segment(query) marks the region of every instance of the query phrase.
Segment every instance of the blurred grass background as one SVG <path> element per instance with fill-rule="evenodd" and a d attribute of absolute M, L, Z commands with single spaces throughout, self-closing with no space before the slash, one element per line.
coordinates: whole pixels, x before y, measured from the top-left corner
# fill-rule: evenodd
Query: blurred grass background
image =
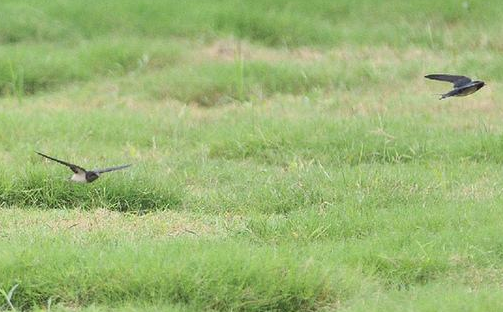
<path fill-rule="evenodd" d="M 502 5 L 497 1 L 352 1 L 348 0 L 284 1 L 62 1 L 1 1 L 0 6 L 0 224 L 0 309 L 47 311 L 386 311 L 395 310 L 418 311 L 495 311 L 500 309 L 503 243 L 501 238 L 503 141 L 501 80 L 503 71 Z M 437 95 L 451 86 L 424 80 L 423 75 L 436 71 L 463 74 L 486 81 L 488 86 L 469 97 L 437 101 Z M 131 170 L 107 174 L 91 185 L 74 185 L 64 181 L 72 172 L 57 164 L 40 159 L 35 150 L 90 168 L 133 162 Z"/>

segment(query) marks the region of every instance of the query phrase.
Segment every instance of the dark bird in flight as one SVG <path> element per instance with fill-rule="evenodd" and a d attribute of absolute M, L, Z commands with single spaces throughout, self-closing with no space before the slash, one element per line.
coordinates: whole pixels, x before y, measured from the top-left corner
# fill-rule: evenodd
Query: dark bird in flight
<path fill-rule="evenodd" d="M 465 96 L 473 93 L 477 91 L 482 88 L 486 84 L 482 81 L 472 81 L 470 78 L 463 76 L 444 74 L 432 74 L 424 76 L 425 78 L 442 81 L 451 82 L 453 85 L 453 90 L 447 93 L 441 95 L 440 100 L 453 96 Z"/>
<path fill-rule="evenodd" d="M 126 168 L 131 166 L 130 164 L 119 166 L 102 169 L 87 170 L 81 167 L 52 157 L 39 152 L 35 152 L 44 157 L 69 167 L 74 173 L 69 179 L 74 182 L 85 183 L 90 183 L 98 179 L 101 174 L 107 172 L 114 171 Z"/>

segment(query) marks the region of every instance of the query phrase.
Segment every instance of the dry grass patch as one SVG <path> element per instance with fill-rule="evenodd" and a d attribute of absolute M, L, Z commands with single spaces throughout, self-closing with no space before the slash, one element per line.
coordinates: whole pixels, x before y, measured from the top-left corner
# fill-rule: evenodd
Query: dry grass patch
<path fill-rule="evenodd" d="M 312 61 L 318 61 L 324 59 L 324 53 L 320 50 L 306 47 L 302 47 L 293 49 L 279 48 L 272 48 L 258 45 L 245 41 L 240 41 L 233 38 L 217 40 L 210 45 L 203 48 L 203 52 L 202 54 L 206 60 L 231 62 L 240 60 L 241 59 L 255 61 L 264 61 L 273 63 L 283 61 L 307 62 Z"/>
<path fill-rule="evenodd" d="M 128 237 L 132 239 L 161 239 L 179 237 L 205 238 L 212 237 L 225 237 L 238 229 L 243 221 L 236 217 L 226 216 L 204 216 L 188 212 L 180 212 L 170 211 L 154 212 L 141 215 L 122 213 L 105 209 L 97 209 L 93 211 L 77 210 L 49 210 L 45 211 L 15 208 L 5 208 L 0 210 L 2 224 L 0 233 L 5 237 L 21 232 L 45 232 L 51 235 L 58 233 L 66 233 L 73 236 L 78 236 L 104 233 L 110 237 Z"/>

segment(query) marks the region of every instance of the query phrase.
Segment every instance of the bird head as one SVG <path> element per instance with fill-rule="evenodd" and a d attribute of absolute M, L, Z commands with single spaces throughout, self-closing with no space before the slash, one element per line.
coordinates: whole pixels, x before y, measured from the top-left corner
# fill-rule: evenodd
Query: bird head
<path fill-rule="evenodd" d="M 86 179 L 88 183 L 89 181 L 89 183 L 94 181 L 99 178 L 100 174 L 97 172 L 92 171 L 88 171 L 86 174 Z"/>

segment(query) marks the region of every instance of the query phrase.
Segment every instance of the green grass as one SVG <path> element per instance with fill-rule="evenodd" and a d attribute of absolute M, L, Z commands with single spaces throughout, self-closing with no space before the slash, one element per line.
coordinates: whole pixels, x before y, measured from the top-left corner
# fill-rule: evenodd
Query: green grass
<path fill-rule="evenodd" d="M 503 175 L 503 115 L 500 108 L 503 66 L 500 20 L 502 8 L 498 1 L 294 1 L 65 1 L 25 1 L 2 1 L 0 9 L 5 15 L 0 25 L 0 310 L 39 311 L 444 311 L 501 311 Z M 447 72 L 464 74 L 487 81 L 487 86 L 469 97 L 438 101 L 436 94 L 447 91 L 450 85 L 424 80 L 425 73 Z M 37 156 L 35 150 L 91 168 L 133 163 L 124 171 L 108 173 L 89 186 L 67 183 L 71 170 Z"/>

